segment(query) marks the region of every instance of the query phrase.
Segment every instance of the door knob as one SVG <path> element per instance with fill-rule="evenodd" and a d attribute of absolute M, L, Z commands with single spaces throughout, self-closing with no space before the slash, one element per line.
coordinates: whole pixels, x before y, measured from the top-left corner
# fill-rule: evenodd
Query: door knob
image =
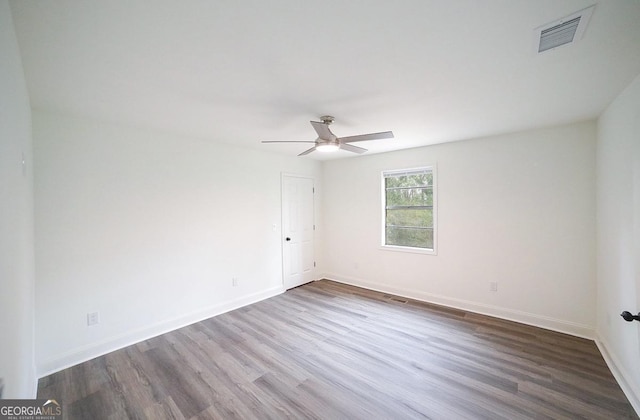
<path fill-rule="evenodd" d="M 623 311 L 621 314 L 621 316 L 625 321 L 630 322 L 635 321 L 633 320 L 640 321 L 640 312 L 638 315 L 634 315 L 627 311 Z"/>
<path fill-rule="evenodd" d="M 286 241 L 290 241 L 292 239 L 290 237 L 286 237 L 285 239 Z"/>

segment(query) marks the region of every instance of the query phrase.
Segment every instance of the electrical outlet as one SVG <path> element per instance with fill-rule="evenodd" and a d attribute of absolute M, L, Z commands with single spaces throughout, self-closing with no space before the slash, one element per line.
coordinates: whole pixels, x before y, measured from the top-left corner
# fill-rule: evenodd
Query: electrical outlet
<path fill-rule="evenodd" d="M 497 292 L 498 288 L 498 282 L 490 282 L 489 286 L 489 290 L 493 292 Z"/>
<path fill-rule="evenodd" d="M 232 280 L 232 286 L 234 287 L 238 286 L 239 280 L 237 277 L 233 277 Z"/>
<path fill-rule="evenodd" d="M 87 316 L 87 326 L 91 326 L 99 324 L 99 314 L 98 312 L 94 312 L 92 313 L 88 313 Z"/>

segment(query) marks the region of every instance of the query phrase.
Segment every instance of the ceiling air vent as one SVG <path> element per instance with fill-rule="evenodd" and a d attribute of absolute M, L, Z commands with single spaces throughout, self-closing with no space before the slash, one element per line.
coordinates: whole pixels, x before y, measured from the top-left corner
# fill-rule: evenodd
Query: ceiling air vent
<path fill-rule="evenodd" d="M 536 53 L 540 53 L 564 45 L 570 44 L 576 42 L 581 39 L 591 15 L 596 5 L 594 5 L 537 28 L 534 31 L 534 45 Z"/>

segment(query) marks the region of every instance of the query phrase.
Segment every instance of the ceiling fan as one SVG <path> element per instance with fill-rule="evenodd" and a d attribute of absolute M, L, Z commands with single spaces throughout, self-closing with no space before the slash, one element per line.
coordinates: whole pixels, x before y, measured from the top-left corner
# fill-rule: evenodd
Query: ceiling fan
<path fill-rule="evenodd" d="M 358 135 L 345 137 L 336 137 L 330 130 L 328 126 L 334 122 L 334 117 L 330 116 L 321 116 L 321 122 L 314 121 L 310 121 L 318 136 L 315 141 L 262 141 L 262 143 L 314 143 L 314 146 L 297 155 L 300 156 L 306 155 L 314 151 L 327 152 L 336 151 L 340 149 L 360 154 L 366 152 L 367 149 L 351 145 L 350 143 L 362 141 L 385 139 L 395 138 L 391 131 Z"/>

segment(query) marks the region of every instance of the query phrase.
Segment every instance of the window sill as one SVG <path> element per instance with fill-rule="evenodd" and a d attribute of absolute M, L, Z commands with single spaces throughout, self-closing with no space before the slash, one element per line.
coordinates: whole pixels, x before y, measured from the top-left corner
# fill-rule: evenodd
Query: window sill
<path fill-rule="evenodd" d="M 399 246 L 387 245 L 383 245 L 379 247 L 381 250 L 399 252 L 410 253 L 428 255 L 437 255 L 436 249 L 429 249 L 409 247 Z"/>

